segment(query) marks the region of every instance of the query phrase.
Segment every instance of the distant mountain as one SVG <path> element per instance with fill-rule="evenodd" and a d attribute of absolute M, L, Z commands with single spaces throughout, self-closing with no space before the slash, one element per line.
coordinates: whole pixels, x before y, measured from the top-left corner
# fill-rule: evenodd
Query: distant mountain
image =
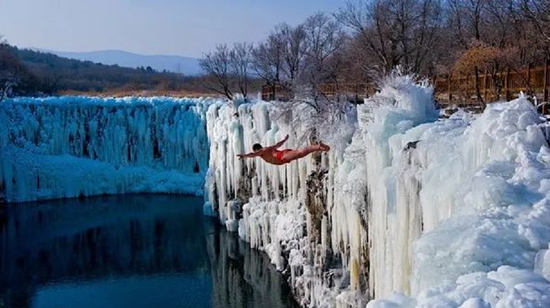
<path fill-rule="evenodd" d="M 161 72 L 165 70 L 169 72 L 180 73 L 186 75 L 197 75 L 201 74 L 201 70 L 198 59 L 189 57 L 166 55 L 143 55 L 117 50 L 110 50 L 87 52 L 74 52 L 56 51 L 33 48 L 35 50 L 52 53 L 61 57 L 69 58 L 84 61 L 89 61 L 97 63 L 101 63 L 107 65 L 118 65 L 122 67 L 128 67 L 133 68 L 150 66 L 153 69 Z"/>
<path fill-rule="evenodd" d="M 12 89 L 12 94 L 18 96 L 73 94 L 81 93 L 90 95 L 133 95 L 137 93 L 144 96 L 143 91 L 153 95 L 186 95 L 190 93 L 206 93 L 202 84 L 203 76 L 195 76 L 185 75 L 169 72 L 156 72 L 143 65 L 139 68 L 132 68 L 115 65 L 109 65 L 85 60 L 71 59 L 47 52 L 28 49 L 22 49 L 6 44 L 0 44 L 0 59 L 4 60 L 6 75 L 15 80 L 15 85 Z"/>

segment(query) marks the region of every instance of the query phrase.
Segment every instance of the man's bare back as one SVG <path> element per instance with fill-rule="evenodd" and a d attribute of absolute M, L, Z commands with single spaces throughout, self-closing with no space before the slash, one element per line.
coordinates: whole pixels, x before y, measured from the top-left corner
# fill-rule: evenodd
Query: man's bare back
<path fill-rule="evenodd" d="M 261 157 L 265 161 L 272 164 L 277 165 L 282 165 L 290 162 L 297 159 L 302 158 L 314 152 L 321 151 L 329 151 L 330 147 L 322 143 L 317 144 L 306 147 L 301 149 L 293 150 L 292 149 L 278 150 L 288 139 L 288 135 L 282 140 L 273 146 L 267 147 L 263 147 L 259 144 L 254 144 L 253 149 L 255 151 L 247 154 L 238 154 L 237 156 L 242 159 L 244 158 Z"/>

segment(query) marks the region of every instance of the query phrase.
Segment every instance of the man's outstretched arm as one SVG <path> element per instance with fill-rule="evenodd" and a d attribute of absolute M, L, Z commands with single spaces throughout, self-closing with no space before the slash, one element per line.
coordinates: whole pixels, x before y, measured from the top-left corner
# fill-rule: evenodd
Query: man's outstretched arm
<path fill-rule="evenodd" d="M 261 149 L 260 151 L 248 153 L 246 154 L 237 154 L 237 155 L 240 159 L 249 158 L 260 156 L 261 152 Z"/>
<path fill-rule="evenodd" d="M 288 140 L 289 136 L 290 135 L 286 135 L 283 140 L 282 140 L 274 145 L 269 147 L 270 148 L 275 149 L 279 148 Z"/>

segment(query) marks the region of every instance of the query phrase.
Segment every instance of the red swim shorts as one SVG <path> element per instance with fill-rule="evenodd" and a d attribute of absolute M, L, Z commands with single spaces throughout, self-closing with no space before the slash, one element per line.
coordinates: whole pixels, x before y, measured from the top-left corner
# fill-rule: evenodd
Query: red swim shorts
<path fill-rule="evenodd" d="M 278 160 L 282 161 L 283 160 L 282 158 L 284 153 L 292 151 L 291 149 L 284 149 L 286 150 L 278 151 L 276 152 L 275 156 Z"/>

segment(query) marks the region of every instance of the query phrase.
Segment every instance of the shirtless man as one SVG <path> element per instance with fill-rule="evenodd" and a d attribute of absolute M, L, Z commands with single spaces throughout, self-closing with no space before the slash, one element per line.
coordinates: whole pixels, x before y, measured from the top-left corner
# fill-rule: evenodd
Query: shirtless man
<path fill-rule="evenodd" d="M 256 157 L 261 157 L 265 161 L 272 164 L 277 165 L 282 165 L 290 162 L 297 159 L 302 158 L 314 152 L 323 151 L 329 151 L 330 147 L 322 143 L 311 145 L 307 147 L 297 150 L 287 149 L 279 151 L 278 149 L 287 141 L 289 136 L 287 135 L 284 139 L 272 146 L 267 147 L 263 147 L 257 143 L 253 145 L 253 152 L 246 154 L 239 154 L 237 155 L 240 159 Z"/>

